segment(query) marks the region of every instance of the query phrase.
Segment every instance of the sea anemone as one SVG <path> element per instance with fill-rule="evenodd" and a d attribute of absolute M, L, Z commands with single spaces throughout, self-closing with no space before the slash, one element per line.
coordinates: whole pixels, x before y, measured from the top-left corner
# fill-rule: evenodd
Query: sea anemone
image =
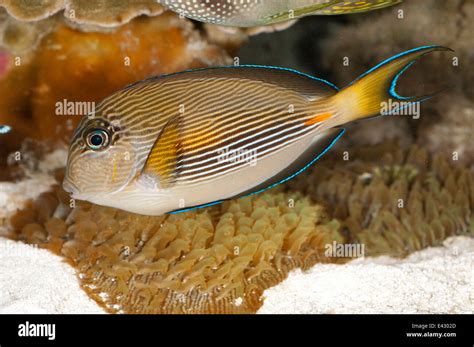
<path fill-rule="evenodd" d="M 425 247 L 440 245 L 443 240 L 449 236 L 463 234 L 474 235 L 474 173 L 456 161 L 439 154 L 431 155 L 425 150 L 415 145 L 403 150 L 395 141 L 372 147 L 352 149 L 339 149 L 319 165 L 314 166 L 306 175 L 302 175 L 288 183 L 288 189 L 303 192 L 315 201 L 324 205 L 332 217 L 340 221 L 342 234 L 348 236 L 349 242 L 360 242 L 365 244 L 366 255 L 375 256 L 380 255 L 403 256 Z"/>
<path fill-rule="evenodd" d="M 81 285 L 89 295 L 110 312 L 145 313 L 253 313 L 262 305 L 263 290 L 280 283 L 293 268 L 307 269 L 317 263 L 326 262 L 342 263 L 350 259 L 347 254 L 339 257 L 327 253 L 328 246 L 334 244 L 364 244 L 363 256 L 389 255 L 401 257 L 428 246 L 435 246 L 451 235 L 473 235 L 472 212 L 474 208 L 474 177 L 472 172 L 462 166 L 451 163 L 441 155 L 432 156 L 417 146 L 402 150 L 394 141 L 376 147 L 353 149 L 349 151 L 339 148 L 308 171 L 286 184 L 261 194 L 230 201 L 200 210 L 156 217 L 142 216 L 110 208 L 73 200 L 58 186 L 38 197 L 8 219 L 9 237 L 46 248 L 62 256 L 76 268 Z M 60 182 L 62 174 L 60 170 L 55 176 Z"/>

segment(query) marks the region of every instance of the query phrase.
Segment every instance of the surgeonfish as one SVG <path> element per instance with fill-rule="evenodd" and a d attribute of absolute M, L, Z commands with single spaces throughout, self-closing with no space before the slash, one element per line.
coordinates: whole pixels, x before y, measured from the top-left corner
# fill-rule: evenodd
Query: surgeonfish
<path fill-rule="evenodd" d="M 191 70 L 147 79 L 128 86 L 103 100 L 92 114 L 83 118 L 72 136 L 63 186 L 75 198 L 140 214 L 153 215 L 178 212 L 219 203 L 225 200 L 257 193 L 288 180 L 303 171 L 329 149 L 343 135 L 342 125 L 357 120 L 379 115 L 386 102 L 401 107 L 425 100 L 435 94 L 409 97 L 401 96 L 396 91 L 397 80 L 418 58 L 430 52 L 450 50 L 440 46 L 424 46 L 401 53 L 377 65 L 340 90 L 330 82 L 288 69 L 247 65 Z"/>
<path fill-rule="evenodd" d="M 403 0 L 283 0 L 160 0 L 158 1 L 168 9 L 178 13 L 183 16 L 196 20 L 204 22 L 222 25 L 241 27 L 246 27 L 267 25 L 290 20 L 311 15 L 333 15 L 357 13 L 379 9 L 400 3 Z"/>

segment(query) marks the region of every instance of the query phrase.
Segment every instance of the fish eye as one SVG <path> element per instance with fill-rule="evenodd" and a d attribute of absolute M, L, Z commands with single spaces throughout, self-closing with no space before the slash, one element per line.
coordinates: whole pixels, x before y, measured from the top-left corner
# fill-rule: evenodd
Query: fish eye
<path fill-rule="evenodd" d="M 103 129 L 93 129 L 87 133 L 86 138 L 86 143 L 89 148 L 96 151 L 99 150 L 106 148 L 109 144 L 109 135 L 107 131 Z"/>

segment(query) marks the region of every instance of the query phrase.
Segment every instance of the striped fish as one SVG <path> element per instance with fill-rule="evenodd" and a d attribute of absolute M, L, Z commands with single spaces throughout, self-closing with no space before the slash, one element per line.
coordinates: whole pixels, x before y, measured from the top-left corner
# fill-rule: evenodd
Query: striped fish
<path fill-rule="evenodd" d="M 379 9 L 400 3 L 402 0 L 289 0 L 159 0 L 159 2 L 167 8 L 189 18 L 204 22 L 223 25 L 242 27 L 247 27 L 265 25 L 286 21 L 310 15 L 333 15 L 357 13 Z"/>
<path fill-rule="evenodd" d="M 342 124 L 380 114 L 383 103 L 394 100 L 412 103 L 421 101 L 431 96 L 403 97 L 397 94 L 395 87 L 400 75 L 420 57 L 430 52 L 448 49 L 440 46 L 425 46 L 406 51 L 379 64 L 341 90 L 329 82 L 287 69 L 256 66 L 224 67 L 194 70 L 152 78 L 133 84 L 103 100 L 92 114 L 82 120 L 75 131 L 70 146 L 66 173 L 63 186 L 76 198 L 141 214 L 158 215 L 169 212 L 183 211 L 258 192 L 290 179 L 305 169 L 330 148 L 343 134 Z"/>

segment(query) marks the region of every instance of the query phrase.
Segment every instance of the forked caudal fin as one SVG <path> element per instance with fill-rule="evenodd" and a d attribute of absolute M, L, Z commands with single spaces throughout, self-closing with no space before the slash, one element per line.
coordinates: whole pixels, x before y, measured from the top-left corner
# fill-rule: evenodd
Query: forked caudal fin
<path fill-rule="evenodd" d="M 422 56 L 434 51 L 452 51 L 451 49 L 440 46 L 422 46 L 399 54 L 377 65 L 356 79 L 334 96 L 332 98 L 337 107 L 340 116 L 336 123 L 341 124 L 349 123 L 348 122 L 381 114 L 383 103 L 387 103 L 391 100 L 396 101 L 403 101 L 405 105 L 408 104 L 423 101 L 439 93 L 439 91 L 431 94 L 420 96 L 404 97 L 397 94 L 396 89 L 397 82 L 401 75 Z"/>

